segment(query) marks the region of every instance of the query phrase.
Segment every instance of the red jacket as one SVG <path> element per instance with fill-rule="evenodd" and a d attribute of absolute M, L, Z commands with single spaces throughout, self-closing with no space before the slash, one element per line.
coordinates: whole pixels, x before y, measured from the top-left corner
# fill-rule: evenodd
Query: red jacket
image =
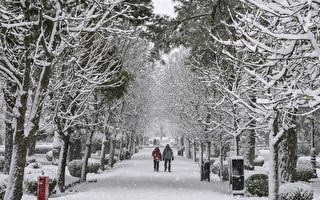
<path fill-rule="evenodd" d="M 162 158 L 161 152 L 160 151 L 158 147 L 157 146 L 153 152 L 152 151 L 152 155 L 154 159 L 155 160 L 161 160 Z"/>

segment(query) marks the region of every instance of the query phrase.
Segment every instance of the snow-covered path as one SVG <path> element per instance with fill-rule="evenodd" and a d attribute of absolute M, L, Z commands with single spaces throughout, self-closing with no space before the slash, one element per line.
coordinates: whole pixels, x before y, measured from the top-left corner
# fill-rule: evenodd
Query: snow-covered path
<path fill-rule="evenodd" d="M 66 195 L 56 198 L 51 198 L 49 199 L 62 200 L 129 200 L 176 200 L 180 199 L 187 200 L 200 200 L 215 199 L 219 200 L 244 199 L 257 199 L 261 200 L 263 198 L 234 197 L 227 193 L 227 183 L 222 183 L 217 180 L 214 180 L 209 183 L 200 181 L 199 173 L 199 167 L 190 160 L 176 155 L 172 165 L 172 172 L 163 172 L 163 162 L 160 163 L 160 168 L 161 172 L 154 172 L 151 154 L 152 150 L 151 148 L 145 148 L 133 156 L 131 160 L 127 160 L 117 164 L 113 169 L 104 172 L 100 174 L 90 174 L 89 179 L 97 179 L 97 183 L 90 183 L 79 185 L 71 189 L 78 192 L 72 193 L 67 193 Z"/>

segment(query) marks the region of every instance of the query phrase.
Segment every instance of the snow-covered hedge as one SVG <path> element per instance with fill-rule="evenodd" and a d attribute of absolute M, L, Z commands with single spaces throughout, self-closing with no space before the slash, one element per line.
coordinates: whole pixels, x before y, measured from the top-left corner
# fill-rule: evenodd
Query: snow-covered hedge
<path fill-rule="evenodd" d="M 264 196 L 268 196 L 268 175 L 264 174 L 256 174 L 252 175 L 246 179 L 245 184 L 246 190 L 252 195 L 256 195 L 260 197 Z"/>
<path fill-rule="evenodd" d="M 97 173 L 100 167 L 100 161 L 98 160 L 93 159 L 89 159 L 88 164 L 88 172 L 91 173 Z"/>
<path fill-rule="evenodd" d="M 82 160 L 72 160 L 68 165 L 68 169 L 71 176 L 78 177 L 80 178 L 81 176 L 82 164 Z M 89 159 L 88 162 L 87 169 L 87 173 L 97 173 L 99 169 L 100 165 L 100 164 L 99 160 L 91 159 Z"/>
<path fill-rule="evenodd" d="M 83 160 L 74 160 L 68 163 L 68 169 L 71 176 L 78 177 L 80 178 L 81 177 L 82 161 Z"/>
<path fill-rule="evenodd" d="M 25 191 L 28 193 L 35 195 L 37 195 L 38 183 L 38 177 L 42 175 L 43 171 L 40 169 L 34 169 L 31 164 L 26 167 L 26 173 L 24 179 L 23 186 Z M 46 171 L 46 176 L 49 176 L 49 193 L 50 195 L 54 193 L 54 189 L 57 183 L 56 176 L 55 172 L 50 172 Z"/>
<path fill-rule="evenodd" d="M 222 179 L 223 180 L 229 180 L 228 162 L 226 161 L 224 161 L 223 164 Z M 214 162 L 211 168 L 211 171 L 215 174 L 219 175 L 220 177 L 220 162 Z"/>
<path fill-rule="evenodd" d="M 36 145 L 35 149 L 35 153 L 38 154 L 45 154 L 49 151 L 52 150 L 53 147 L 52 144 L 38 144 L 40 145 Z"/>
<path fill-rule="evenodd" d="M 35 169 L 38 169 L 42 167 L 43 166 L 39 163 L 38 162 L 35 158 L 33 158 L 29 160 L 28 159 L 26 163 L 27 167 Z"/>
<path fill-rule="evenodd" d="M 309 181 L 313 176 L 313 171 L 310 159 L 309 159 L 306 157 L 300 157 L 299 159 L 298 157 L 297 166 L 296 175 L 296 179 L 300 181 Z"/>
<path fill-rule="evenodd" d="M 264 157 L 260 156 L 257 156 L 254 161 L 254 165 L 257 166 L 263 166 L 264 164 Z"/>
<path fill-rule="evenodd" d="M 296 182 L 298 183 L 290 183 L 284 184 L 280 186 L 279 196 L 279 200 L 312 200 L 313 198 L 313 191 L 311 188 L 311 186 L 300 182 Z"/>

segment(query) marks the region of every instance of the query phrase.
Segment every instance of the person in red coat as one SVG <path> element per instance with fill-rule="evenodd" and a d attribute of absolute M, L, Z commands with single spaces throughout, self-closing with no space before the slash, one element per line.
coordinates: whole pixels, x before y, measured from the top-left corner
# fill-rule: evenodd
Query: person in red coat
<path fill-rule="evenodd" d="M 154 171 L 159 171 L 159 161 L 162 161 L 162 157 L 159 147 L 155 147 L 154 151 L 152 153 L 154 164 Z"/>

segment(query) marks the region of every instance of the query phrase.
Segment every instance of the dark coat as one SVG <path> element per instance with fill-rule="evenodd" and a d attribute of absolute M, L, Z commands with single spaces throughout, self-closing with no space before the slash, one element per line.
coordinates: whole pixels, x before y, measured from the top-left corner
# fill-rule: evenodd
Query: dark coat
<path fill-rule="evenodd" d="M 171 148 L 170 147 L 166 147 L 163 151 L 163 159 L 165 160 L 166 159 L 170 159 L 171 160 L 172 159 L 173 161 L 173 156 L 174 158 L 173 153 L 173 152 Z"/>

